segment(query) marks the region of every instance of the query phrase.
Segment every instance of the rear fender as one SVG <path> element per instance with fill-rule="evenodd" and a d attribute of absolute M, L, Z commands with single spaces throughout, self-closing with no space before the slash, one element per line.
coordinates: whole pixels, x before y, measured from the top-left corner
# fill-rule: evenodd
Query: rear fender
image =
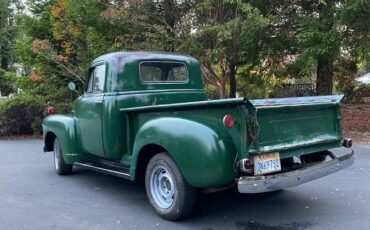
<path fill-rule="evenodd" d="M 234 162 L 236 155 L 236 151 L 232 140 L 229 134 L 225 131 L 217 130 L 217 127 L 210 127 L 204 124 L 181 118 L 176 118 L 168 117 L 166 118 L 160 118 L 149 121 L 142 126 L 136 135 L 132 161 L 130 172 L 132 180 L 135 180 L 135 175 L 138 164 L 138 159 L 142 149 L 149 144 L 154 144 L 162 147 L 167 150 L 169 154 L 175 161 L 185 179 L 189 184 L 195 187 L 214 187 L 224 185 L 234 180 L 235 176 L 234 166 Z"/>
<path fill-rule="evenodd" d="M 81 151 L 77 141 L 76 127 L 76 123 L 73 117 L 66 116 L 62 115 L 48 115 L 43 121 L 43 133 L 45 145 L 47 147 L 47 136 L 53 134 L 57 137 L 63 151 L 63 156 L 64 160 L 67 164 L 71 164 L 75 162 L 80 160 L 81 156 Z M 46 147 L 46 151 L 50 151 L 51 149 Z"/>

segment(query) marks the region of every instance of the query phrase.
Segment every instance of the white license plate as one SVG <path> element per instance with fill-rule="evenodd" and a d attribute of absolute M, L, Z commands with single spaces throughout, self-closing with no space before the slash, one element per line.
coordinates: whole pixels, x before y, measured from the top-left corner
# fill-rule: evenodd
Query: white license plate
<path fill-rule="evenodd" d="M 260 175 L 274 172 L 281 171 L 281 168 L 280 157 L 279 153 L 272 153 L 270 154 L 263 154 L 254 156 L 254 174 L 256 175 Z"/>

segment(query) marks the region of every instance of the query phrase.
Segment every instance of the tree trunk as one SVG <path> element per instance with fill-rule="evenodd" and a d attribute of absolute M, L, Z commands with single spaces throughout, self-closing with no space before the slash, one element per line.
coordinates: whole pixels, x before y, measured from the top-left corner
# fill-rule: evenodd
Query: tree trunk
<path fill-rule="evenodd" d="M 236 98 L 236 73 L 235 66 L 230 66 L 229 69 L 229 78 L 230 94 L 230 98 Z"/>
<path fill-rule="evenodd" d="M 319 56 L 317 59 L 317 69 L 316 92 L 317 95 L 328 95 L 332 94 L 333 84 L 333 62 L 337 48 L 339 51 L 339 47 L 336 47 L 334 44 L 326 47 L 331 50 L 331 51 L 326 54 L 326 56 Z M 318 7 L 319 17 L 319 30 L 322 33 L 328 33 L 335 27 L 334 22 L 335 20 L 333 11 L 333 7 L 335 7 L 335 0 L 326 0 L 325 3 L 320 3 Z"/>
<path fill-rule="evenodd" d="M 316 91 L 317 96 L 318 95 L 330 95 L 332 94 L 333 84 L 333 62 L 331 59 L 323 57 L 318 57 L 317 70 Z"/>
<path fill-rule="evenodd" d="M 219 93 L 220 99 L 225 99 L 226 97 L 226 88 L 225 90 L 226 81 L 222 79 L 220 79 L 219 82 Z"/>
<path fill-rule="evenodd" d="M 166 28 L 166 32 L 168 37 L 166 43 L 164 47 L 164 51 L 173 52 L 175 51 L 175 47 L 174 40 L 175 36 L 174 31 L 175 27 L 176 19 L 174 15 L 176 12 L 176 6 L 173 0 L 165 0 L 164 3 L 164 9 L 165 21 L 167 26 Z"/>

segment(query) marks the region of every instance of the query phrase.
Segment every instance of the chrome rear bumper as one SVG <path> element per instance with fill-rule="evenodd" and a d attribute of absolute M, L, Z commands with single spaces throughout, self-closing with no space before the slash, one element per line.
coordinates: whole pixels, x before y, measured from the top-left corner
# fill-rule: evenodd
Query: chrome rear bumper
<path fill-rule="evenodd" d="M 353 150 L 351 150 L 351 153 L 345 155 L 331 160 L 320 163 L 304 168 L 284 173 L 277 174 L 273 175 L 261 176 L 247 176 L 241 177 L 237 179 L 238 191 L 241 193 L 260 193 L 279 190 L 282 189 L 297 186 L 304 183 L 323 177 L 332 173 L 339 171 L 352 165 L 355 159 Z"/>

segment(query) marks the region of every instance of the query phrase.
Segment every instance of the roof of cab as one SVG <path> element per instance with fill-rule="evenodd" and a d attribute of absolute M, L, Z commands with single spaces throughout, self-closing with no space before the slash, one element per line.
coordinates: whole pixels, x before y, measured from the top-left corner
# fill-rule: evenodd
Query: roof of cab
<path fill-rule="evenodd" d="M 197 62 L 197 60 L 189 55 L 182 54 L 171 52 L 160 52 L 138 51 L 120 51 L 122 52 L 118 52 L 110 53 L 100 56 L 93 61 L 93 63 L 102 61 L 106 61 L 114 59 L 122 59 L 127 61 L 128 62 L 138 61 L 145 60 L 176 60 L 188 62 Z"/>

